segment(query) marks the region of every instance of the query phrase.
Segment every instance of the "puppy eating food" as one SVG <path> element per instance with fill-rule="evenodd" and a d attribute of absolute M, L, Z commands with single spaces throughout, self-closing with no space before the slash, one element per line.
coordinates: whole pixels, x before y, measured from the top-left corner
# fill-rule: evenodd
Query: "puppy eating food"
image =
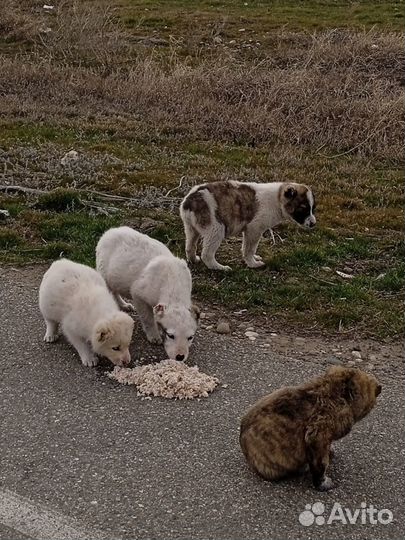
<path fill-rule="evenodd" d="M 134 322 L 130 316 L 121 312 L 113 296 L 109 291 L 104 280 L 97 271 L 89 267 L 66 259 L 62 259 L 53 263 L 43 276 L 39 291 L 39 305 L 46 324 L 45 342 L 54 342 L 58 337 L 58 328 L 59 324 L 64 335 L 77 351 L 84 366 L 96 366 L 98 362 L 96 355 L 105 356 L 114 364 L 120 366 L 128 365 L 130 361 L 129 345 L 132 335 Z"/>
<path fill-rule="evenodd" d="M 184 226 L 186 238 L 186 256 L 192 263 L 200 260 L 196 253 L 198 241 L 202 237 L 202 248 L 201 259 L 208 268 L 219 270 L 230 270 L 230 266 L 223 266 L 217 262 L 215 255 L 223 239 L 230 236 L 243 235 L 242 248 L 243 259 L 249 268 L 264 267 L 264 263 L 256 251 L 261 236 L 267 229 L 271 229 L 283 221 L 291 221 L 305 228 L 312 228 L 316 225 L 314 196 L 310 188 L 302 184 L 277 182 L 269 183 L 245 183 L 233 181 L 220 181 L 195 186 L 185 197 L 180 206 L 180 213 Z"/>
<path fill-rule="evenodd" d="M 282 388 L 259 400 L 242 418 L 240 434 L 240 445 L 250 467 L 266 480 L 277 480 L 297 472 L 308 463 L 315 488 L 324 491 L 333 488 L 332 480 L 326 475 L 329 463 L 332 441 L 342 438 L 350 432 L 354 424 L 363 418 L 372 410 L 381 391 L 381 386 L 374 376 L 357 369 L 334 366 L 329 369 L 326 374 L 299 386 Z"/>
<path fill-rule="evenodd" d="M 175 257 L 164 244 L 128 227 L 120 227 L 108 230 L 100 239 L 96 249 L 97 268 L 106 281 L 108 286 L 124 309 L 128 306 L 123 300 L 122 296 L 132 298 L 146 336 L 151 343 L 161 343 L 163 336 L 165 349 L 169 359 L 181 361 L 186 360 L 198 325 L 199 311 L 191 302 L 192 279 L 186 261 Z"/>

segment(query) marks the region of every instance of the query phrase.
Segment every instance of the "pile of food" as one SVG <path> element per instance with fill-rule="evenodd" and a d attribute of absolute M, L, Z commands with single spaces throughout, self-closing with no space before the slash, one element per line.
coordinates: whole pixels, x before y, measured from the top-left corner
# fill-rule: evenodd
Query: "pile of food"
<path fill-rule="evenodd" d="M 217 378 L 200 372 L 197 366 L 189 367 L 183 362 L 168 359 L 155 364 L 151 364 L 132 368 L 123 368 L 116 365 L 113 371 L 108 374 L 109 377 L 114 379 L 123 384 L 131 384 L 136 385 L 139 395 L 179 399 L 191 399 L 205 397 L 216 388 L 219 382 Z"/>

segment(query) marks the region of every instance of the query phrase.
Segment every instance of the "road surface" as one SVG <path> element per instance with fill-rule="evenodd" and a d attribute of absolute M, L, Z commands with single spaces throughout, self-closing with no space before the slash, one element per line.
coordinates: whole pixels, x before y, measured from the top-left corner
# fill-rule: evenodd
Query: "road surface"
<path fill-rule="evenodd" d="M 248 470 L 238 444 L 239 420 L 246 408 L 258 398 L 282 385 L 298 383 L 324 371 L 327 364 L 315 356 L 311 362 L 279 355 L 252 342 L 202 329 L 193 346 L 192 358 L 205 373 L 217 375 L 226 388 L 219 388 L 207 399 L 185 402 L 137 397 L 134 387 L 122 386 L 106 377 L 107 364 L 97 368 L 83 368 L 71 348 L 62 339 L 54 344 L 43 344 L 44 327 L 37 305 L 37 293 L 42 269 L 33 267 L 24 269 L 0 268 L 0 452 L 0 539 L 41 538 L 79 539 L 84 538 L 177 540 L 352 539 L 398 539 L 404 537 L 404 386 L 402 374 L 380 373 L 383 390 L 375 410 L 336 446 L 336 457 L 330 473 L 338 487 L 327 493 L 314 492 L 308 475 L 275 484 L 264 482 Z M 355 524 L 346 523 L 346 508 L 352 513 L 362 510 L 361 502 L 368 509 L 371 504 L 380 512 L 380 518 L 391 523 L 362 524 L 360 514 Z M 141 333 L 137 328 L 132 349 L 133 358 L 164 358 L 163 350 L 146 344 Z M 341 504 L 343 515 L 335 510 L 335 520 L 328 524 L 335 503 Z M 312 505 L 318 502 L 318 524 L 313 523 Z"/>

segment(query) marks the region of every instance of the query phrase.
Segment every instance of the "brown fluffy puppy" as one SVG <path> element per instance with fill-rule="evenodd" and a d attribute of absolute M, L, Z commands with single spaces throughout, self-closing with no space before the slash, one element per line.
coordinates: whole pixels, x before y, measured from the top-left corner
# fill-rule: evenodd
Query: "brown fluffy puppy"
<path fill-rule="evenodd" d="M 315 488 L 323 491 L 333 488 L 333 482 L 325 475 L 329 464 L 332 441 L 339 439 L 348 434 L 355 423 L 365 417 L 375 405 L 376 397 L 381 393 L 381 386 L 374 376 L 353 368 L 331 367 L 326 374 L 299 386 L 282 388 L 256 402 L 244 416 L 241 423 L 240 442 L 243 453 L 250 466 L 266 480 L 276 480 L 298 471 L 308 463 Z"/>

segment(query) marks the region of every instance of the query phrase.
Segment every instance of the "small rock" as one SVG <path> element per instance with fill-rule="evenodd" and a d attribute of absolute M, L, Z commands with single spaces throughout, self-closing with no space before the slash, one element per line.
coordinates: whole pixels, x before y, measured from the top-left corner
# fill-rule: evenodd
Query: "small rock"
<path fill-rule="evenodd" d="M 253 331 L 248 331 L 248 329 L 245 333 L 245 337 L 246 335 L 249 339 L 252 338 L 256 339 L 259 335 L 258 333 Z"/>
<path fill-rule="evenodd" d="M 336 365 L 341 365 L 343 364 L 342 360 L 336 357 L 332 356 L 330 357 L 328 357 L 327 362 Z"/>
<path fill-rule="evenodd" d="M 207 330 L 211 330 L 213 327 L 213 325 L 209 325 L 204 328 Z"/>
<path fill-rule="evenodd" d="M 8 219 L 10 216 L 10 215 L 9 211 L 2 209 L 0 211 L 0 221 Z"/>
<path fill-rule="evenodd" d="M 349 274 L 353 273 L 353 269 L 351 267 L 347 266 L 346 265 L 343 269 L 343 271 Z"/>
<path fill-rule="evenodd" d="M 271 346 L 270 345 L 269 343 L 265 343 L 264 342 L 263 347 L 267 348 Z"/>
<path fill-rule="evenodd" d="M 229 322 L 225 321 L 220 321 L 217 325 L 216 329 L 217 333 L 222 334 L 228 334 L 232 331 L 231 330 Z"/>
<path fill-rule="evenodd" d="M 270 333 L 270 336 L 273 337 L 277 337 L 278 334 L 276 333 Z"/>
<path fill-rule="evenodd" d="M 367 369 L 372 370 L 373 370 L 375 366 L 373 365 L 375 364 L 370 363 L 366 365 Z"/>
<path fill-rule="evenodd" d="M 256 337 L 254 336 L 250 336 L 247 338 L 251 341 L 255 341 L 256 339 Z"/>
<path fill-rule="evenodd" d="M 373 362 L 375 362 L 377 358 L 376 355 L 372 354 L 369 355 L 369 360 Z"/>
<path fill-rule="evenodd" d="M 246 331 L 254 331 L 254 327 L 249 326 L 249 327 L 246 328 Z"/>
<path fill-rule="evenodd" d="M 321 269 L 322 270 L 326 272 L 330 272 L 333 270 L 330 267 L 326 266 L 322 266 Z"/>
<path fill-rule="evenodd" d="M 73 150 L 71 150 L 64 155 L 60 162 L 63 166 L 68 165 L 77 161 L 78 161 L 79 157 L 79 155 L 77 151 Z"/>
<path fill-rule="evenodd" d="M 351 360 L 347 362 L 347 365 L 350 366 L 355 366 L 356 364 L 356 362 L 352 360 Z"/>
<path fill-rule="evenodd" d="M 352 353 L 351 353 L 354 358 L 361 360 L 362 358 L 362 357 L 361 353 L 357 350 L 353 350 Z"/>

